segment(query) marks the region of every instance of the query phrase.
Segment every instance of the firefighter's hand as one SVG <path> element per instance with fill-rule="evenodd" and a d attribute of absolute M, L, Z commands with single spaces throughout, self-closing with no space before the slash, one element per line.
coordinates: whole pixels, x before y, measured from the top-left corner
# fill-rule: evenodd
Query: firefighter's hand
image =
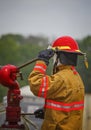
<path fill-rule="evenodd" d="M 40 52 L 39 53 L 38 57 L 39 59 L 44 61 L 46 64 L 47 66 L 49 63 L 49 59 L 54 55 L 54 51 L 51 49 L 48 49 L 44 50 Z"/>
<path fill-rule="evenodd" d="M 34 113 L 35 117 L 37 118 L 44 119 L 44 108 L 41 108 L 37 109 Z"/>

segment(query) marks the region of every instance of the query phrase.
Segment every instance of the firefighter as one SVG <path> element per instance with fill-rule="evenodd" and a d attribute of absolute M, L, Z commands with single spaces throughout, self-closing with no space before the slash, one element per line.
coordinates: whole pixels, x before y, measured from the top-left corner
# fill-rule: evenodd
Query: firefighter
<path fill-rule="evenodd" d="M 78 44 L 72 37 L 68 36 L 62 36 L 55 40 L 52 45 L 52 49 L 47 49 L 40 52 L 39 53 L 38 57 L 39 59 L 36 63 L 33 70 L 30 74 L 28 79 L 29 81 L 31 91 L 37 96 L 41 97 L 45 99 L 45 102 L 44 109 L 40 109 L 36 111 L 35 112 L 35 116 L 40 118 L 44 118 L 43 123 L 41 127 L 41 130 L 82 130 L 83 115 L 84 103 L 84 85 L 82 80 L 80 76 L 75 67 L 77 66 L 77 59 L 79 54 L 81 56 L 85 54 L 79 50 Z M 46 70 L 49 63 L 49 61 L 52 56 L 54 60 L 53 74 L 50 76 L 46 74 Z"/>

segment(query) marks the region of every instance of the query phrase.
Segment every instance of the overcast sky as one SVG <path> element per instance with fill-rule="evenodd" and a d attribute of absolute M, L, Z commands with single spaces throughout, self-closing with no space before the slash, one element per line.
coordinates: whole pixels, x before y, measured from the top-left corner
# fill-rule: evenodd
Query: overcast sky
<path fill-rule="evenodd" d="M 16 33 L 21 34 L 27 36 L 32 34 L 33 35 L 38 35 L 42 34 L 46 36 L 51 37 L 55 36 L 58 37 L 64 35 L 69 35 L 75 38 L 82 38 L 88 35 L 91 35 L 91 0 L 0 0 L 0 35 L 8 33 Z"/>

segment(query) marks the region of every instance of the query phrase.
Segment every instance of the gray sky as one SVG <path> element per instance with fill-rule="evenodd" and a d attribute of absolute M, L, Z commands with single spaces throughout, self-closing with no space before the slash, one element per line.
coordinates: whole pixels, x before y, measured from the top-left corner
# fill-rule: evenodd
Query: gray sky
<path fill-rule="evenodd" d="M 0 0 L 0 35 L 8 33 L 17 33 L 25 35 L 25 36 L 33 34 L 34 35 L 38 35 L 42 34 L 46 36 L 51 37 L 55 36 L 58 37 L 64 35 L 69 35 L 75 38 L 83 38 L 84 36 L 91 35 L 91 0 Z"/>

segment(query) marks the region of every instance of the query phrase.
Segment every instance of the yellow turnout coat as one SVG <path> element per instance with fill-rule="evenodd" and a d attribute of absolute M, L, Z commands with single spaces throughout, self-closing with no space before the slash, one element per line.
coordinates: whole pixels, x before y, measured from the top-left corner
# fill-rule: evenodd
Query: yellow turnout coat
<path fill-rule="evenodd" d="M 66 66 L 62 65 L 57 68 L 57 70 L 58 70 L 56 74 L 49 76 L 46 73 L 46 71 L 47 67 L 43 61 L 37 61 L 33 70 L 30 74 L 28 79 L 29 81 L 31 91 L 35 94 L 34 95 L 44 98 L 45 98 L 45 106 L 44 104 L 45 111 L 45 115 L 44 120 L 42 125 L 41 130 L 82 130 L 83 109 L 84 107 L 84 86 L 82 81 L 78 73 L 73 66 Z"/>

